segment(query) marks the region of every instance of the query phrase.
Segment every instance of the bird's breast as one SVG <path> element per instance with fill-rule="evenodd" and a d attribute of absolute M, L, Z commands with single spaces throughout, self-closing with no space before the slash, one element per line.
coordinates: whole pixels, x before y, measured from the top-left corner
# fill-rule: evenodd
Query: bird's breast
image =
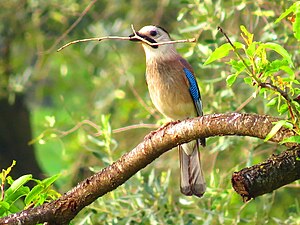
<path fill-rule="evenodd" d="M 170 62 L 168 63 L 153 63 L 147 64 L 146 74 L 146 78 L 151 99 L 153 103 L 160 113 L 174 120 L 180 119 L 184 119 L 188 117 L 193 117 L 197 115 L 193 101 L 189 92 L 189 89 L 184 79 L 184 72 L 182 67 L 174 65 Z"/>

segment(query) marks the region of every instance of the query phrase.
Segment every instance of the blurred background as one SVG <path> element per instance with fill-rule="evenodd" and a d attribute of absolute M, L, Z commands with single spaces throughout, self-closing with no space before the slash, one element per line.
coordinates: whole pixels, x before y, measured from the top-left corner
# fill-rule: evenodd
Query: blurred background
<path fill-rule="evenodd" d="M 282 45 L 293 57 L 294 65 L 299 68 L 299 44 L 293 36 L 291 21 L 285 19 L 275 25 L 274 21 L 294 2 L 285 0 L 263 1 L 233 0 L 229 1 L 195 0 L 127 1 L 111 0 L 91 1 L 53 0 L 49 1 L 29 0 L 1 0 L 0 8 L 0 168 L 7 168 L 15 159 L 17 163 L 12 172 L 13 179 L 28 173 L 39 179 L 59 173 L 63 174 L 54 186 L 61 193 L 67 191 L 81 180 L 107 166 L 141 142 L 146 134 L 163 124 L 165 120 L 156 110 L 150 100 L 145 79 L 145 56 L 140 44 L 123 41 L 86 42 L 72 45 L 59 52 L 55 50 L 72 40 L 110 35 L 127 36 L 132 33 L 131 24 L 138 30 L 143 26 L 153 24 L 162 26 L 169 31 L 173 39 L 197 38 L 197 43 L 176 44 L 177 50 L 193 65 L 203 98 L 205 114 L 233 112 L 253 94 L 254 90 L 243 84 L 243 75 L 230 87 L 226 86 L 226 77 L 231 74 L 231 67 L 224 61 L 219 61 L 204 67 L 204 63 L 214 49 L 227 41 L 216 29 L 220 25 L 232 41 L 243 41 L 240 35 L 240 25 L 244 25 L 254 36 L 254 40 L 261 42 L 274 42 Z M 263 224 L 300 224 L 299 185 L 295 183 L 246 203 L 231 188 L 231 176 L 233 172 L 262 161 L 272 154 L 285 148 L 248 137 L 214 137 L 207 140 L 207 147 L 201 150 L 203 165 L 208 187 L 207 192 L 202 199 L 187 197 L 179 193 L 179 166 L 177 149 L 168 152 L 130 179 L 127 183 L 93 203 L 75 218 L 74 224 Z M 258 96 L 244 107 L 241 112 L 265 114 L 278 116 L 276 112 L 266 106 L 266 100 Z"/>

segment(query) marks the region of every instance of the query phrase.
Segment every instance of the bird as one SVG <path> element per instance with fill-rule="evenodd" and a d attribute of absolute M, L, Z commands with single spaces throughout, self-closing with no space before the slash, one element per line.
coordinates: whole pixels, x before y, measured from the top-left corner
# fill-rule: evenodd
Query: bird
<path fill-rule="evenodd" d="M 138 31 L 134 31 L 134 34 L 129 35 L 130 41 L 141 42 L 146 58 L 146 80 L 151 100 L 158 111 L 166 117 L 172 120 L 182 120 L 199 116 L 203 116 L 202 102 L 199 89 L 192 66 L 176 51 L 174 44 L 156 45 L 149 45 L 149 43 L 157 43 L 171 41 L 169 33 L 162 27 L 154 25 L 148 25 L 143 27 Z M 205 138 L 200 138 L 178 146 L 180 163 L 180 190 L 184 195 L 202 197 L 206 189 L 206 184 L 201 165 L 199 146 L 205 147 L 206 143 Z M 141 41 L 141 37 L 145 41 Z"/>

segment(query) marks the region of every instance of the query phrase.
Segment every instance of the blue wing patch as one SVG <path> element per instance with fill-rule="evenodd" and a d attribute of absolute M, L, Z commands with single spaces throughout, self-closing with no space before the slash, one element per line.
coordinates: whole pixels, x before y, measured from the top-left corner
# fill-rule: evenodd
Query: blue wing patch
<path fill-rule="evenodd" d="M 190 85 L 189 90 L 195 105 L 198 113 L 198 115 L 203 115 L 202 106 L 202 104 L 200 92 L 198 87 L 197 82 L 193 75 L 187 68 L 183 68 L 183 69 L 188 80 Z"/>

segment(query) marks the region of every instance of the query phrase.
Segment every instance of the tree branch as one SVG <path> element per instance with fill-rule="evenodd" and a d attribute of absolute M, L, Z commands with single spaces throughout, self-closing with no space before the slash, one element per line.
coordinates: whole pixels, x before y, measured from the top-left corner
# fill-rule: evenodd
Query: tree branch
<path fill-rule="evenodd" d="M 12 225 L 23 224 L 34 224 L 46 222 L 50 225 L 57 224 L 68 224 L 78 213 L 81 209 L 90 204 L 98 198 L 115 189 L 126 181 L 137 172 L 149 164 L 165 152 L 180 144 L 187 142 L 200 137 L 208 137 L 226 135 L 250 136 L 264 139 L 273 127 L 272 123 L 280 120 L 273 117 L 262 115 L 231 113 L 226 114 L 218 114 L 208 115 L 201 117 L 179 121 L 169 123 L 155 131 L 151 132 L 138 146 L 131 151 L 125 154 L 118 160 L 98 173 L 84 180 L 71 190 L 54 201 L 35 208 L 25 210 L 0 219 L 0 224 L 8 224 Z M 285 138 L 294 135 L 292 131 L 282 128 L 269 140 L 275 142 L 280 142 Z"/>
<path fill-rule="evenodd" d="M 300 147 L 295 147 L 297 148 L 290 149 L 278 155 L 273 155 L 268 159 L 264 162 L 257 165 L 252 166 L 248 168 L 245 168 L 238 172 L 235 172 L 232 177 L 232 185 L 236 192 L 242 196 L 245 202 L 251 199 L 256 197 L 270 192 L 294 181 L 300 179 Z"/>

